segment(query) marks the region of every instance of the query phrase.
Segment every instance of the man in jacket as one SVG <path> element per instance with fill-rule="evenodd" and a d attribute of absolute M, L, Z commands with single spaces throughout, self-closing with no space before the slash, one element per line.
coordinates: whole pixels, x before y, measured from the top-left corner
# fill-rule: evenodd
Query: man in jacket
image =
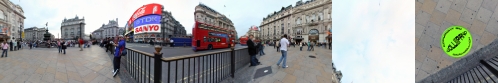
<path fill-rule="evenodd" d="M 114 57 L 114 65 L 113 76 L 116 76 L 120 66 L 120 60 L 122 55 L 121 54 L 122 51 L 125 50 L 126 43 L 123 36 L 121 35 L 119 36 L 118 37 L 119 41 L 115 50 Z"/>
<path fill-rule="evenodd" d="M 247 40 L 248 52 L 251 58 L 250 60 L 251 64 L 250 66 L 254 66 L 262 64 L 257 60 L 256 56 L 258 48 L 254 42 L 252 41 L 254 38 L 254 36 L 253 35 L 249 35 L 249 39 Z"/>

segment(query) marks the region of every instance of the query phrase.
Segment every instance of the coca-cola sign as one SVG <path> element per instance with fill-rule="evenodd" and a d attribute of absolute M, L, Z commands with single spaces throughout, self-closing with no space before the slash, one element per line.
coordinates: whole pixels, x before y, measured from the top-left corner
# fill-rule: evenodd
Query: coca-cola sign
<path fill-rule="evenodd" d="M 147 32 L 148 33 L 160 33 L 160 24 L 161 18 L 160 20 L 161 16 L 160 15 L 150 14 L 152 15 L 143 16 L 137 19 L 133 22 L 134 32 L 134 34 L 138 34 Z"/>
<path fill-rule="evenodd" d="M 161 15 L 162 13 L 162 5 L 155 3 L 151 3 L 153 4 L 148 4 L 141 7 L 135 11 L 130 19 L 129 18 L 128 24 L 129 24 L 133 23 L 136 19 L 141 17 L 144 16 L 148 15 L 153 14 Z"/>

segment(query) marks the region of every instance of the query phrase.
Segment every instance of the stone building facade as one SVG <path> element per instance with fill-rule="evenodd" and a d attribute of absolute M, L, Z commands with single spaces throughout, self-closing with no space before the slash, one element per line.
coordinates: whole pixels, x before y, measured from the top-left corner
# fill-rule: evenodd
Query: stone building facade
<path fill-rule="evenodd" d="M 306 2 L 300 1 L 296 2 L 295 6 L 290 5 L 286 7 L 282 7 L 281 10 L 273 12 L 263 19 L 260 26 L 261 30 L 262 39 L 268 41 L 274 41 L 279 39 L 283 34 L 287 34 L 293 42 L 298 41 L 305 41 L 324 42 L 326 41 L 327 31 L 331 29 L 332 25 L 332 20 L 331 16 L 332 10 L 332 0 L 311 0 Z"/>
<path fill-rule="evenodd" d="M 44 35 L 46 32 L 47 28 L 45 27 L 40 28 L 38 27 L 29 27 L 31 28 L 24 29 L 24 31 L 25 35 L 24 40 L 43 40 L 44 36 Z"/>
<path fill-rule="evenodd" d="M 235 29 L 233 22 L 224 15 L 205 5 L 201 3 L 195 7 L 194 17 L 196 21 L 203 23 L 205 23 L 210 25 L 217 26 L 221 28 L 224 28 L 230 31 L 233 31 L 232 35 L 236 36 L 237 32 Z"/>
<path fill-rule="evenodd" d="M 68 40 L 72 40 L 76 38 L 80 37 L 80 35 L 84 35 L 85 27 L 85 21 L 84 17 L 80 19 L 77 15 L 75 18 L 67 19 L 65 18 L 61 24 L 61 39 Z"/>
<path fill-rule="evenodd" d="M 115 37 L 119 35 L 123 35 L 123 33 L 120 33 L 119 30 L 118 18 L 115 19 L 117 20 L 108 20 L 110 21 L 106 24 L 102 24 L 102 26 L 96 30 L 92 32 L 92 37 L 96 39 L 99 39 L 111 37 Z"/>
<path fill-rule="evenodd" d="M 16 39 L 21 38 L 21 34 L 24 29 L 23 30 L 24 20 L 26 17 L 24 16 L 24 12 L 23 10 L 20 6 L 15 4 L 8 0 L 0 0 L 0 38 L 5 39 Z M 4 41 L 2 40 L 0 40 L 0 41 Z"/>

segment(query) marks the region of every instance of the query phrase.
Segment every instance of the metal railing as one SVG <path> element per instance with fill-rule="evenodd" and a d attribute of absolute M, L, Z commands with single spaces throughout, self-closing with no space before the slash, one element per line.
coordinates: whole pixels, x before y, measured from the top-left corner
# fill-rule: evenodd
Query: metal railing
<path fill-rule="evenodd" d="M 161 53 L 162 47 L 160 46 L 155 46 L 156 52 L 152 54 L 130 48 L 126 48 L 128 54 L 122 58 L 121 63 L 124 64 L 123 66 L 128 72 L 137 82 L 142 83 L 171 83 L 182 82 L 208 83 L 206 82 L 213 83 L 220 82 L 225 79 L 231 77 L 233 78 L 235 71 L 248 65 L 250 61 L 250 57 L 248 54 L 248 48 L 234 48 L 223 50 L 205 53 L 196 54 L 179 56 L 173 57 L 162 57 L 163 53 Z"/>

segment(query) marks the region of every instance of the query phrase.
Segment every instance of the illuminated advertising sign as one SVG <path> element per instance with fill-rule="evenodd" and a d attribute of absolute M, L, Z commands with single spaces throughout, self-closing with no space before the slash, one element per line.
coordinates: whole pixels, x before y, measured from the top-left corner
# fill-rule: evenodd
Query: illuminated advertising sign
<path fill-rule="evenodd" d="M 138 34 L 147 32 L 148 33 L 160 33 L 160 25 L 161 17 L 160 15 L 150 14 L 152 15 L 143 16 L 137 19 L 133 22 L 134 32 L 134 34 Z"/>
<path fill-rule="evenodd" d="M 129 18 L 128 24 L 130 24 L 136 20 L 137 18 L 148 15 L 153 14 L 161 15 L 162 13 L 162 6 L 161 4 L 153 3 L 152 4 L 148 4 L 141 7 L 135 11 L 130 19 Z"/>

